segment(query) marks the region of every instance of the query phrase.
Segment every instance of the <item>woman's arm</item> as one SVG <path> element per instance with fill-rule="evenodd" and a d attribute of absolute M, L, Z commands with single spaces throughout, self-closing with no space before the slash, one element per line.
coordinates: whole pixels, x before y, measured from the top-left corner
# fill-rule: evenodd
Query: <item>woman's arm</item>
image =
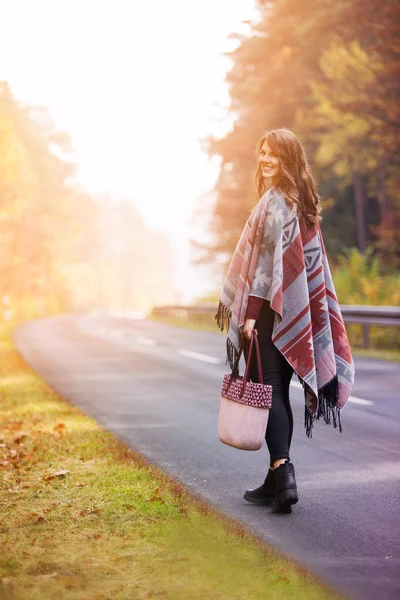
<path fill-rule="evenodd" d="M 264 300 L 264 299 L 259 297 L 250 295 L 248 301 L 248 305 L 246 313 L 246 319 L 253 319 L 257 320 L 259 318 Z"/>
<path fill-rule="evenodd" d="M 264 299 L 254 296 L 249 296 L 248 304 L 245 321 L 243 328 L 243 334 L 246 339 L 250 340 L 252 331 L 258 318 L 259 318 Z"/>

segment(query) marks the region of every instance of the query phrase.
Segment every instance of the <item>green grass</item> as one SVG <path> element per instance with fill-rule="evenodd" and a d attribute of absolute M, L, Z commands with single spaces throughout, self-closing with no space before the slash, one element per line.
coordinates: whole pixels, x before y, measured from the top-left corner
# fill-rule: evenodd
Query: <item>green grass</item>
<path fill-rule="evenodd" d="M 299 567 L 279 556 L 234 522 L 213 511 L 205 504 L 191 495 L 181 486 L 101 428 L 97 423 L 63 400 L 23 363 L 5 334 L 0 331 L 0 471 L 0 600 L 131 600 L 153 598 L 172 600 L 292 600 L 317 600 L 339 598 Z"/>

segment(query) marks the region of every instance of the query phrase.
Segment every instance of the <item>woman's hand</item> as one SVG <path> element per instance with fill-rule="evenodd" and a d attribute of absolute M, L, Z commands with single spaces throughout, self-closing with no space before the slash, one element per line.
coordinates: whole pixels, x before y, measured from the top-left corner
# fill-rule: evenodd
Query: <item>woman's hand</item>
<path fill-rule="evenodd" d="M 246 339 L 250 340 L 251 338 L 252 332 L 255 326 L 256 320 L 254 319 L 246 319 L 243 326 L 243 334 Z"/>

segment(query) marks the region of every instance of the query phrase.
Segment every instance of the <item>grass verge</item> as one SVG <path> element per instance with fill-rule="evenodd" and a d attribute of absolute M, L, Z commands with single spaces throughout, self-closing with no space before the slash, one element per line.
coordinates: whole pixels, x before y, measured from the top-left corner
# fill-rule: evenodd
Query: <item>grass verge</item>
<path fill-rule="evenodd" d="M 212 512 L 205 504 L 190 495 L 177 483 L 98 426 L 96 422 L 63 400 L 26 366 L 14 349 L 10 339 L 0 331 L 0 472 L 0 600 L 107 600 L 161 598 L 169 600 L 225 599 L 234 600 L 302 600 L 334 599 L 339 597 L 297 566 L 276 554 L 232 521 Z"/>

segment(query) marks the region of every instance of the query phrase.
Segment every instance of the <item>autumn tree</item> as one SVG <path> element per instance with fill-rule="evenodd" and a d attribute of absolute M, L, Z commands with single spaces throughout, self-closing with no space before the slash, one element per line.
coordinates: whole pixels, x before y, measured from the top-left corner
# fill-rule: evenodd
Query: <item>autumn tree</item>
<path fill-rule="evenodd" d="M 398 206 L 398 158 L 399 56 L 400 10 L 397 2 L 386 0 L 380 3 L 340 0 L 332 4 L 321 0 L 306 0 L 300 3 L 290 0 L 277 0 L 270 2 L 259 0 L 259 18 L 247 35 L 237 36 L 238 46 L 230 55 L 232 67 L 227 76 L 231 101 L 229 109 L 234 119 L 232 129 L 221 139 L 210 137 L 207 141 L 208 154 L 220 157 L 221 169 L 215 189 L 216 199 L 211 222 L 214 239 L 204 259 L 212 260 L 215 255 L 229 256 L 233 250 L 244 222 L 256 198 L 253 185 L 254 151 L 258 139 L 267 128 L 290 127 L 301 138 L 317 179 L 325 207 L 323 226 L 326 230 L 327 248 L 333 253 L 355 244 L 364 251 L 369 243 L 379 247 L 379 234 L 388 239 L 388 229 L 383 230 L 382 225 Z M 397 252 L 394 239 L 392 257 Z"/>
<path fill-rule="evenodd" d="M 71 146 L 68 136 L 57 131 L 47 109 L 24 105 L 15 99 L 7 83 L 3 82 L 0 86 L 0 237 L 2 249 L 0 256 L 0 298 L 5 298 L 19 318 L 95 307 L 145 310 L 157 301 L 170 300 L 172 296 L 173 259 L 168 241 L 146 227 L 132 203 L 102 198 L 93 198 L 78 186 L 72 161 Z"/>

